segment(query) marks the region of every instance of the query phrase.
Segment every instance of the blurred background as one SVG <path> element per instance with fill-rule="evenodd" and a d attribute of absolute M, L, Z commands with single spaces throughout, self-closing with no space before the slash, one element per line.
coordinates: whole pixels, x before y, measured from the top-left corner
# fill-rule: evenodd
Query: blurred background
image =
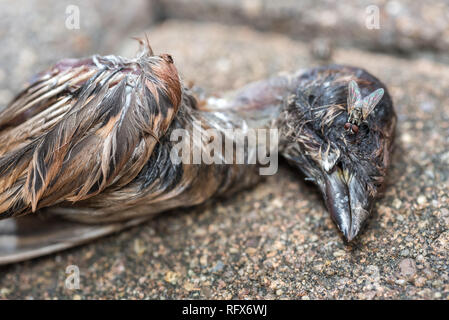
<path fill-rule="evenodd" d="M 284 71 L 293 72 L 299 69 L 329 63 L 343 63 L 365 68 L 380 78 L 392 94 L 399 120 L 396 139 L 397 146 L 385 195 L 376 205 L 372 218 L 362 236 L 351 246 L 343 244 L 314 187 L 302 182 L 285 167 L 265 183 L 234 198 L 218 202 L 214 205 L 165 214 L 144 226 L 56 255 L 0 268 L 0 298 L 137 298 L 208 298 L 273 299 L 406 298 L 447 299 L 449 294 L 449 3 L 444 0 L 412 1 L 388 0 L 280 0 L 276 1 L 260 0 L 113 0 L 107 1 L 55 0 L 0 0 L 0 107 L 5 106 L 33 75 L 63 58 L 105 54 L 135 55 L 138 43 L 131 38 L 148 34 L 155 53 L 171 53 L 184 80 L 193 82 L 214 94 L 238 88 L 247 83 Z M 66 265 L 78 265 L 82 274 L 81 289 L 72 291 L 64 287 Z"/>
<path fill-rule="evenodd" d="M 146 30 L 153 40 L 156 51 L 172 49 L 159 41 L 159 26 L 181 21 L 185 22 L 194 21 L 203 23 L 184 26 L 171 36 L 174 40 L 184 41 L 194 33 L 198 42 L 203 36 L 191 28 L 202 26 L 206 36 L 213 35 L 213 31 L 207 32 L 207 24 L 221 24 L 229 26 L 246 26 L 255 30 L 281 34 L 309 46 L 313 57 L 332 60 L 332 48 L 356 48 L 410 58 L 422 57 L 449 64 L 449 2 L 442 0 L 417 1 L 377 0 L 353 0 L 347 1 L 325 0 L 305 0 L 301 1 L 287 0 L 274 1 L 260 0 L 153 0 L 76 1 L 72 0 L 55 1 L 51 0 L 0 0 L 0 41 L 2 49 L 0 55 L 0 105 L 6 104 L 32 74 L 65 57 L 80 57 L 97 53 L 101 54 L 120 53 L 133 55 L 135 50 L 123 50 L 124 44 L 134 36 L 142 36 Z M 263 43 L 255 44 L 265 52 L 274 49 Z M 236 46 L 234 55 L 242 54 Z M 234 39 L 242 41 L 249 40 L 245 38 Z M 227 64 L 222 60 L 222 68 Z"/>

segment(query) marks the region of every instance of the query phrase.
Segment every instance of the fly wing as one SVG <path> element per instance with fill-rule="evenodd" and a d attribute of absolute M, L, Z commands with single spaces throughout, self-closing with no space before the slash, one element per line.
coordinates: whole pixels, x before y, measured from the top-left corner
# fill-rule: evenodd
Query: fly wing
<path fill-rule="evenodd" d="M 79 201 L 92 197 L 112 185 L 119 187 L 125 185 L 135 177 L 149 159 L 156 143 L 165 133 L 178 109 L 182 97 L 179 78 L 170 56 L 155 56 L 142 54 L 139 58 L 130 60 L 114 56 L 98 57 L 82 60 L 72 60 L 68 63 L 58 64 L 47 72 L 39 75 L 0 115 L 0 218 L 17 216 L 65 201 Z"/>
<path fill-rule="evenodd" d="M 364 120 L 366 120 L 368 116 L 373 110 L 378 103 L 379 103 L 382 98 L 384 94 L 384 90 L 385 89 L 381 88 L 375 91 L 363 99 L 362 110 L 363 121 Z"/>
<path fill-rule="evenodd" d="M 349 114 L 354 108 L 357 102 L 361 100 L 361 95 L 360 90 L 356 81 L 352 80 L 351 80 L 348 85 L 347 110 Z"/>

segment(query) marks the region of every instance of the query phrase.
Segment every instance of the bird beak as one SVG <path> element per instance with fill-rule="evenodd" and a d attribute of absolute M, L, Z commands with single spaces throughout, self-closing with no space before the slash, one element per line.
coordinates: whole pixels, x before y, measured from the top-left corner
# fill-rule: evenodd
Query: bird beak
<path fill-rule="evenodd" d="M 348 242 L 353 240 L 360 231 L 368 217 L 373 198 L 360 181 L 355 174 L 350 173 L 346 170 L 336 167 L 331 173 L 324 173 L 324 188 L 323 192 L 326 204 L 333 220 L 341 231 Z"/>

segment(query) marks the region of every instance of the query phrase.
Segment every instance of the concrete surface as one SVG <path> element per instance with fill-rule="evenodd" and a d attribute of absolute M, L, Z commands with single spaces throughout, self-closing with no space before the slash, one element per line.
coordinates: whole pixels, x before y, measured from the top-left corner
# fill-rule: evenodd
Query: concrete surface
<path fill-rule="evenodd" d="M 107 2 L 99 0 L 88 1 L 84 0 L 1 0 L 0 6 L 0 109 L 25 85 L 37 70 L 42 70 L 63 57 L 80 57 L 97 53 L 106 54 L 112 50 L 123 37 L 137 35 L 133 31 L 148 27 L 154 22 L 157 15 L 153 2 L 145 0 L 112 0 Z"/>
<path fill-rule="evenodd" d="M 336 49 L 331 61 L 364 67 L 386 83 L 394 100 L 399 119 L 397 131 L 397 145 L 384 197 L 378 200 L 368 226 L 355 243 L 349 246 L 344 244 L 324 207 L 321 197 L 313 186 L 302 181 L 299 175 L 284 165 L 278 174 L 269 178 L 265 182 L 230 199 L 221 200 L 210 206 L 166 213 L 146 224 L 84 246 L 55 255 L 0 268 L 0 298 L 49 299 L 90 299 L 94 298 L 163 299 L 184 298 L 241 299 L 449 299 L 449 293 L 449 89 L 449 66 L 423 59 L 404 59 L 352 49 Z M 148 31 L 154 51 L 171 53 L 185 80 L 191 80 L 213 94 L 236 88 L 247 82 L 269 76 L 283 70 L 290 71 L 320 63 L 310 56 L 310 45 L 275 33 L 260 33 L 245 27 L 232 27 L 209 23 L 168 21 Z M 81 273 L 80 290 L 70 290 L 64 287 L 68 265 L 78 265 Z M 125 41 L 115 52 L 127 53 L 135 51 L 135 43 Z"/>
<path fill-rule="evenodd" d="M 449 2 L 442 0 L 347 0 L 343 1 L 329 0 L 272 0 L 160 0 L 160 11 L 169 17 L 223 23 L 231 25 L 244 24 L 265 31 L 274 31 L 288 35 L 296 39 L 313 42 L 322 39 L 330 40 L 334 45 L 342 47 L 357 47 L 371 50 L 405 54 L 411 56 L 421 56 L 434 57 L 449 64 L 448 50 L 449 46 Z"/>

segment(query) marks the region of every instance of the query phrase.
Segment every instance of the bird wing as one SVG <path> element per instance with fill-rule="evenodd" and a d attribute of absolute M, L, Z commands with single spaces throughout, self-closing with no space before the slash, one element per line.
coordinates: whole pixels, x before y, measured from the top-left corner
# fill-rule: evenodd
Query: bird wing
<path fill-rule="evenodd" d="M 14 99 L 12 103 L 0 113 L 0 218 L 20 215 L 65 201 L 80 201 L 91 197 L 112 186 L 119 187 L 125 185 L 135 178 L 150 157 L 154 147 L 169 127 L 178 109 L 181 98 L 181 90 L 179 78 L 171 57 L 166 55 L 153 56 L 145 52 L 135 59 L 127 59 L 114 56 L 96 57 L 80 60 L 64 60 L 35 78 L 27 88 Z"/>

